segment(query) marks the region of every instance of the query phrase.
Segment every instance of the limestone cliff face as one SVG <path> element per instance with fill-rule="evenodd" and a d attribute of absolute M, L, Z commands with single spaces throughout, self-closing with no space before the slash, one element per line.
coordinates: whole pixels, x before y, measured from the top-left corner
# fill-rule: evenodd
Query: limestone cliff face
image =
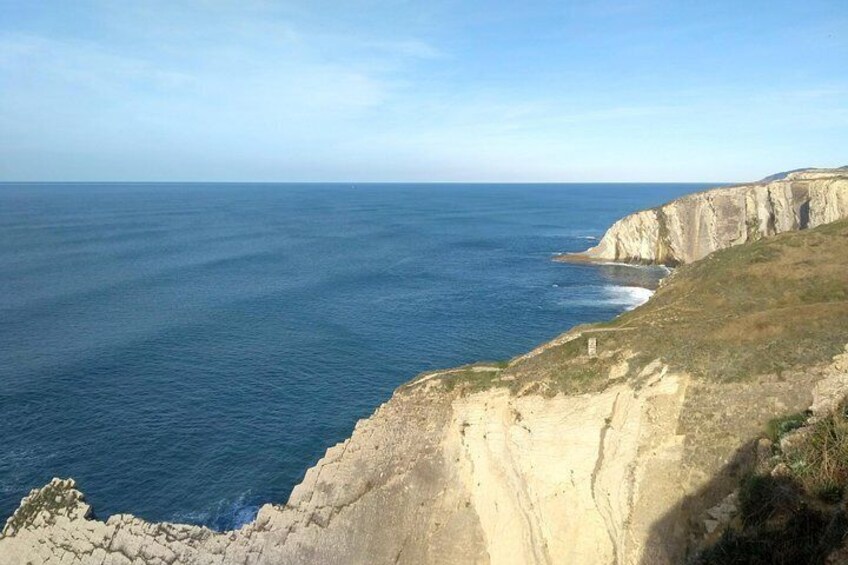
<path fill-rule="evenodd" d="M 101 565 L 198 564 L 235 565 L 336 563 L 353 564 L 678 564 L 701 544 L 717 537 L 737 511 L 733 492 L 759 455 L 753 442 L 773 417 L 811 409 L 815 413 L 830 410 L 848 394 L 848 352 L 835 355 L 844 343 L 848 309 L 846 224 L 771 239 L 772 264 L 760 263 L 761 243 L 745 261 L 729 263 L 735 273 L 747 264 L 747 276 L 733 287 L 722 269 L 743 250 L 678 269 L 652 299 L 616 325 L 580 326 L 505 365 L 476 365 L 422 376 L 402 388 L 369 418 L 358 423 L 350 439 L 329 449 L 292 493 L 286 505 L 264 505 L 255 520 L 237 531 L 217 532 L 197 526 L 147 522 L 127 514 L 97 520 L 72 479 L 56 480 L 26 497 L 0 534 L 0 565 L 81 564 Z M 771 183 L 703 193 L 666 205 L 662 227 L 650 212 L 636 214 L 612 231 L 620 249 L 636 249 L 610 258 L 684 262 L 741 237 L 734 222 L 720 223 L 720 218 L 758 218 L 758 236 L 822 223 L 846 212 L 845 179 L 832 172 L 805 171 Z M 735 351 L 723 369 L 746 361 L 743 348 L 774 358 L 780 343 L 808 354 L 801 358 L 785 356 L 776 370 L 752 370 L 742 378 L 694 376 L 668 366 L 679 347 L 688 355 L 713 356 L 719 349 Z M 768 283 L 775 283 L 770 300 L 758 300 Z M 716 284 L 737 302 L 716 299 Z M 818 245 L 818 264 L 807 260 L 813 244 Z M 711 234 L 699 248 L 692 234 Z M 807 335 L 781 332 L 801 326 Z M 678 343 L 669 338 L 677 331 L 686 338 Z M 710 339 L 696 343 L 698 334 L 710 334 Z M 590 339 L 602 344 L 589 353 Z M 711 279 L 707 268 L 719 269 Z"/>
<path fill-rule="evenodd" d="M 571 396 L 515 396 L 500 388 L 467 395 L 448 394 L 437 379 L 422 379 L 404 388 L 367 420 L 360 421 L 350 439 L 330 449 L 293 492 L 287 506 L 264 505 L 255 521 L 236 531 L 220 533 L 196 526 L 146 522 L 128 515 L 115 515 L 104 522 L 90 518 L 90 510 L 72 480 L 56 480 L 27 496 L 0 536 L 1 565 L 56 563 L 105 564 L 180 564 L 399 563 L 419 564 L 680 563 L 692 539 L 690 524 L 711 519 L 703 512 L 734 512 L 733 504 L 723 501 L 735 479 L 729 476 L 726 489 L 717 477 L 736 471 L 728 463 L 773 414 L 807 408 L 813 400 L 810 390 L 844 395 L 848 386 L 847 354 L 831 367 L 788 379 L 766 378 L 753 383 L 716 385 L 674 373 L 658 361 L 648 364 L 635 381 L 616 381 L 600 393 Z M 697 492 L 694 502 L 681 505 L 680 500 Z"/>
<path fill-rule="evenodd" d="M 715 189 L 682 197 L 660 207 L 635 213 L 619 220 L 608 230 L 598 245 L 581 254 L 561 256 L 563 260 L 577 259 L 674 265 L 696 261 L 715 251 L 784 232 L 814 227 L 848 217 L 848 168 L 836 169 L 813 169 L 791 172 L 779 180 Z"/>

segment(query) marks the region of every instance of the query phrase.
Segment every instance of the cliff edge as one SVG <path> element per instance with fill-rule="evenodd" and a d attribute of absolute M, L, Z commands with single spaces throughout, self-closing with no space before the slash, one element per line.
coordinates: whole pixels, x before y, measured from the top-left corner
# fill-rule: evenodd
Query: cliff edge
<path fill-rule="evenodd" d="M 685 196 L 655 208 L 634 213 L 619 220 L 609 229 L 597 245 L 581 253 L 560 255 L 558 261 L 603 261 L 660 264 L 674 266 L 699 260 L 712 252 L 785 232 L 811 228 L 848 217 L 848 166 L 836 169 L 804 169 L 771 176 L 757 183 L 718 188 Z"/>
<path fill-rule="evenodd" d="M 783 503 L 786 524 L 773 524 L 770 497 L 763 511 L 753 512 L 748 478 L 764 465 L 781 480 L 811 481 L 816 462 L 797 445 L 815 445 L 814 420 L 835 409 L 839 430 L 848 430 L 848 410 L 841 407 L 848 388 L 848 219 L 810 229 L 785 233 L 717 252 L 673 271 L 647 303 L 608 322 L 577 327 L 524 355 L 505 362 L 474 365 L 422 375 L 402 387 L 369 418 L 358 422 L 350 439 L 331 447 L 284 504 L 265 504 L 254 521 L 235 531 L 217 532 L 198 526 L 148 522 L 128 514 L 97 519 L 72 479 L 57 479 L 27 495 L 0 535 L 0 565 L 76 564 L 91 565 L 384 563 L 389 564 L 509 564 L 524 563 L 675 564 L 698 558 L 698 563 L 740 562 L 740 552 L 780 547 L 765 541 L 789 527 L 793 559 L 763 558 L 760 562 L 801 562 L 815 551 L 819 562 L 840 563 L 846 557 L 848 470 L 822 466 L 834 457 L 819 458 L 820 472 L 829 501 Z M 765 442 L 760 439 L 770 427 L 786 431 L 799 413 L 810 431 Z M 804 508 L 817 511 L 824 503 L 831 504 L 818 520 L 792 527 L 792 517 Z M 839 452 L 848 453 L 848 431 Z M 784 493 L 783 482 L 769 492 Z M 765 514 L 758 526 L 749 520 Z"/>

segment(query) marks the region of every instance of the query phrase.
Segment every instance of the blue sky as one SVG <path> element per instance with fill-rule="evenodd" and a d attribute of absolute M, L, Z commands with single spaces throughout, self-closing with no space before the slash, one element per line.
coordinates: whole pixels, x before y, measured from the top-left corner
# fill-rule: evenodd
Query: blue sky
<path fill-rule="evenodd" d="M 631 2 L 349 1 L 48 1 L 0 2 L 0 180 L 469 181 L 744 181 L 794 167 L 848 165 L 848 4 L 845 0 L 789 2 L 636 0 Z"/>

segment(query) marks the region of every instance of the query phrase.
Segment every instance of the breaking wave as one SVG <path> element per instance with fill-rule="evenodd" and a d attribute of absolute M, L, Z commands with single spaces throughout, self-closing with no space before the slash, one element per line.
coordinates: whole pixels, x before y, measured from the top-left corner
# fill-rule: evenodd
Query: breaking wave
<path fill-rule="evenodd" d="M 563 288 L 554 284 L 552 287 L 564 292 L 565 296 L 561 296 L 556 300 L 560 305 L 567 308 L 584 307 L 611 306 L 624 311 L 631 310 L 645 303 L 653 294 L 652 290 L 639 286 L 601 285 L 580 285 Z"/>
<path fill-rule="evenodd" d="M 259 504 L 255 501 L 253 496 L 248 492 L 234 499 L 221 499 L 212 509 L 200 511 L 178 512 L 172 515 L 172 521 L 179 523 L 186 523 L 204 525 L 216 531 L 228 531 L 238 529 L 254 520 L 258 512 Z"/>
<path fill-rule="evenodd" d="M 634 309 L 648 301 L 655 291 L 646 288 L 634 286 L 608 286 L 603 288 L 603 293 L 607 296 L 605 303 L 623 306 L 628 310 Z"/>

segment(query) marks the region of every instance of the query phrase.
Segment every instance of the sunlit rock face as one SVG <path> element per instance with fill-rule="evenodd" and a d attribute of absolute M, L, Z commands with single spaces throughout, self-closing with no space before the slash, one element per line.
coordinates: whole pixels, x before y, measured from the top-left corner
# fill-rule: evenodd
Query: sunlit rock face
<path fill-rule="evenodd" d="M 468 395 L 449 395 L 432 381 L 407 389 L 360 423 L 350 439 L 333 448 L 306 475 L 285 506 L 265 505 L 254 522 L 234 532 L 217 533 L 197 526 L 149 523 L 128 515 L 113 516 L 104 522 L 94 519 L 73 481 L 56 479 L 42 489 L 34 490 L 24 501 L 0 537 L 0 563 L 173 563 L 468 563 L 609 563 L 638 561 L 651 524 L 675 505 L 678 490 L 661 487 L 668 481 L 678 485 L 683 437 L 674 433 L 689 379 L 671 374 L 657 362 L 641 391 L 623 383 L 597 395 L 545 397 L 512 395 L 504 388 Z"/>
<path fill-rule="evenodd" d="M 0 536 L 0 561 L 3 565 L 63 563 L 90 564 L 231 564 L 393 563 L 422 564 L 680 563 L 685 557 L 691 534 L 684 526 L 728 495 L 730 478 L 720 480 L 732 459 L 775 410 L 800 410 L 812 403 L 809 392 L 827 385 L 844 395 L 844 377 L 844 367 L 782 379 L 715 385 L 672 372 L 658 360 L 648 364 L 634 382 L 619 382 L 598 393 L 547 397 L 535 395 L 517 396 L 500 387 L 468 395 L 448 393 L 435 379 L 407 386 L 368 419 L 360 422 L 350 439 L 330 449 L 294 491 L 286 505 L 265 505 L 254 521 L 233 532 L 215 532 L 199 526 L 147 522 L 129 515 L 114 515 L 103 521 L 94 518 L 73 481 L 56 479 L 27 496 Z"/>
<path fill-rule="evenodd" d="M 400 388 L 392 398 L 356 426 L 350 438 L 329 449 L 283 505 L 265 504 L 254 521 L 235 531 L 217 532 L 199 526 L 148 522 L 128 514 L 97 519 L 72 479 L 56 479 L 25 497 L 0 534 L 0 565 L 78 564 L 113 565 L 231 564 L 235 565 L 339 563 L 360 564 L 496 564 L 531 563 L 668 564 L 684 562 L 695 547 L 733 517 L 736 507 L 734 491 L 757 459 L 758 437 L 775 416 L 810 411 L 814 416 L 834 409 L 848 393 L 848 350 L 810 365 L 739 379 L 708 378 L 684 372 L 660 356 L 643 354 L 626 344 L 605 351 L 568 346 L 593 328 L 577 328 L 503 365 L 477 365 L 423 375 Z M 726 188 L 687 197 L 655 210 L 639 213 L 615 225 L 635 225 L 649 236 L 621 239 L 619 245 L 640 253 L 607 258 L 684 263 L 707 251 L 694 243 L 716 249 L 783 231 L 812 227 L 845 216 L 848 185 L 841 171 L 802 171 L 764 184 Z M 600 355 L 622 359 L 601 372 L 589 370 L 579 378 L 601 380 L 595 387 L 570 393 L 531 386 L 558 376 L 566 367 L 566 356 L 580 366 L 593 367 Z M 679 269 L 657 293 L 669 292 L 694 265 Z M 713 312 L 697 312 L 697 299 L 686 311 L 686 320 L 711 319 Z M 805 254 L 817 231 L 792 235 Z M 835 291 L 825 306 L 838 309 L 845 296 Z M 749 347 L 774 355 L 761 343 L 771 343 L 771 333 Z M 837 230 L 830 240 L 843 249 L 845 232 Z M 612 341 L 610 334 L 591 333 L 602 345 Z M 646 325 L 659 320 L 642 313 Z M 761 268 L 756 254 L 747 262 Z M 667 302 L 653 312 L 669 312 Z"/>
<path fill-rule="evenodd" d="M 686 196 L 656 208 L 635 213 L 619 220 L 608 230 L 598 245 L 582 253 L 563 258 L 676 265 L 696 261 L 715 251 L 788 231 L 811 228 L 848 217 L 848 168 L 835 169 L 811 169 L 793 172 L 778 180 L 715 189 Z"/>

